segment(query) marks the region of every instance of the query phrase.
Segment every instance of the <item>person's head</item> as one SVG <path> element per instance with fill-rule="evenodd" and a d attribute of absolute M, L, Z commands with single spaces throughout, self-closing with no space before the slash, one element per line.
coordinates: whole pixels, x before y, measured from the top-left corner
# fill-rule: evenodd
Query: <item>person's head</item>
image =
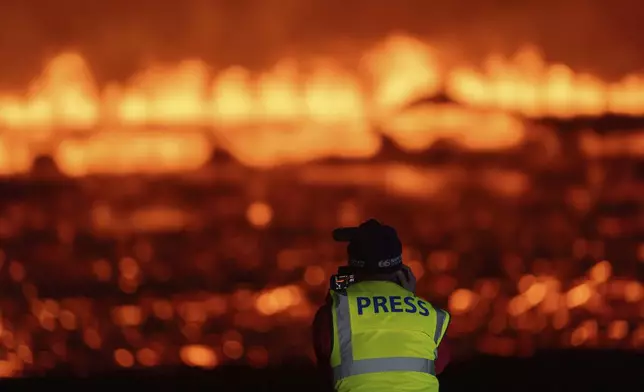
<path fill-rule="evenodd" d="M 348 266 L 355 275 L 357 281 L 372 280 L 383 280 L 399 282 L 405 288 L 415 291 L 415 279 L 408 268 L 403 264 L 402 255 L 402 244 L 395 229 L 391 226 L 383 225 L 375 219 L 370 219 L 355 227 L 345 227 L 336 229 L 332 232 L 334 240 L 347 243 Z"/>

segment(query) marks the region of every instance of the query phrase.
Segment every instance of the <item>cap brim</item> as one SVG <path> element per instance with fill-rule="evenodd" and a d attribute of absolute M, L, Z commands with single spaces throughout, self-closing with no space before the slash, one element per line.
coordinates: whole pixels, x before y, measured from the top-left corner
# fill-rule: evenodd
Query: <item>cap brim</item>
<path fill-rule="evenodd" d="M 334 240 L 338 242 L 350 242 L 358 231 L 358 227 L 340 227 L 342 228 L 337 228 L 333 230 L 332 235 Z"/>

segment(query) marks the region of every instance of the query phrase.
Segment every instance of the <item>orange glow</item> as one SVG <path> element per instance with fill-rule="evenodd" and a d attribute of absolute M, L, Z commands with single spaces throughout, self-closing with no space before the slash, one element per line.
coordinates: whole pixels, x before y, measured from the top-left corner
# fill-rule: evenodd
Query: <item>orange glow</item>
<path fill-rule="evenodd" d="M 612 273 L 612 269 L 611 264 L 607 261 L 601 261 L 592 268 L 589 273 L 591 279 L 598 283 L 603 283 L 607 281 Z"/>
<path fill-rule="evenodd" d="M 158 132 L 140 132 L 104 131 L 105 133 L 93 135 L 86 139 L 79 140 L 71 139 L 65 140 L 59 144 L 53 156 L 62 171 L 71 176 L 81 176 L 93 173 L 124 174 L 133 172 L 152 173 L 167 173 L 197 169 L 205 163 L 210 155 L 209 143 L 204 135 L 186 132 L 176 135 Z"/>
<path fill-rule="evenodd" d="M 13 281 L 19 282 L 21 281 L 25 278 L 26 272 L 24 266 L 20 263 L 16 261 L 12 261 L 9 265 L 9 273 Z"/>
<path fill-rule="evenodd" d="M 306 283 L 312 286 L 318 286 L 324 283 L 326 276 L 324 270 L 319 266 L 310 266 L 305 270 L 304 279 Z"/>
<path fill-rule="evenodd" d="M 618 340 L 623 339 L 627 336 L 628 332 L 628 323 L 623 320 L 617 320 L 612 322 L 609 326 L 608 331 L 608 337 L 611 339 Z"/>
<path fill-rule="evenodd" d="M 635 281 L 631 281 L 625 286 L 624 295 L 625 300 L 632 303 L 636 303 L 640 301 L 644 298 L 644 288 L 641 283 Z"/>
<path fill-rule="evenodd" d="M 338 211 L 338 220 L 339 226 L 343 226 L 345 227 L 352 226 L 356 226 L 360 224 L 360 215 L 357 207 L 354 202 L 344 202 L 341 206 Z"/>
<path fill-rule="evenodd" d="M 409 266 L 413 273 L 416 278 L 417 279 L 421 279 L 425 273 L 423 265 L 418 261 L 416 260 L 412 260 L 406 263 Z"/>
<path fill-rule="evenodd" d="M 597 336 L 598 328 L 597 322 L 593 320 L 587 320 L 580 324 L 578 328 L 573 331 L 571 337 L 571 344 L 576 347 L 585 343 L 589 340 L 594 338 Z"/>
<path fill-rule="evenodd" d="M 267 203 L 257 202 L 250 205 L 247 211 L 247 219 L 253 226 L 258 227 L 264 227 L 269 224 L 272 219 L 272 209 Z"/>
<path fill-rule="evenodd" d="M 114 358 L 116 362 L 119 366 L 126 367 L 132 367 L 134 364 L 134 357 L 131 352 L 125 349 L 118 349 L 114 351 Z"/>
<path fill-rule="evenodd" d="M 571 289 L 567 294 L 566 301 L 567 299 L 567 305 L 571 308 L 577 307 L 585 304 L 591 298 L 592 292 L 591 287 L 587 284 L 581 284 Z"/>
<path fill-rule="evenodd" d="M 98 260 L 93 263 L 93 271 L 97 279 L 104 282 L 110 280 L 112 275 L 112 269 L 110 263 L 105 260 Z"/>
<path fill-rule="evenodd" d="M 508 307 L 508 313 L 514 316 L 518 316 L 530 309 L 530 304 L 527 299 L 523 296 L 516 296 L 509 302 Z"/>
<path fill-rule="evenodd" d="M 138 263 L 132 258 L 127 257 L 122 259 L 119 263 L 119 268 L 122 276 L 127 279 L 135 279 L 138 274 L 139 270 Z"/>
<path fill-rule="evenodd" d="M 0 360 L 0 377 L 10 377 L 14 375 L 20 371 L 20 369 L 19 364 L 18 364 L 16 359 L 12 359 L 14 360 Z"/>
<path fill-rule="evenodd" d="M 285 270 L 289 271 L 294 269 L 301 265 L 303 261 L 300 256 L 302 256 L 297 251 L 289 250 L 283 250 L 278 253 L 277 258 L 277 262 L 278 266 L 281 270 Z"/>
<path fill-rule="evenodd" d="M 180 353 L 180 357 L 183 362 L 188 365 L 191 366 L 207 368 L 212 368 L 218 365 L 218 358 L 214 351 L 209 347 L 201 345 L 189 345 L 181 348 Z"/>
<path fill-rule="evenodd" d="M 529 304 L 533 306 L 543 301 L 547 293 L 547 288 L 546 284 L 542 283 L 533 283 L 527 290 L 524 294 Z"/>
<path fill-rule="evenodd" d="M 612 84 L 608 84 L 591 75 L 574 73 L 569 67 L 561 64 L 546 65 L 543 61 L 543 57 L 539 51 L 532 47 L 526 47 L 510 59 L 494 56 L 489 57 L 482 73 L 468 68 L 455 70 L 449 77 L 448 90 L 457 98 L 474 104 L 519 111 L 532 116 L 550 114 L 555 116 L 568 117 L 576 114 L 597 115 L 608 111 L 631 114 L 641 113 L 643 103 L 642 84 L 644 80 L 641 76 L 629 75 L 620 82 Z"/>
<path fill-rule="evenodd" d="M 452 252 L 443 251 L 445 252 L 433 252 L 428 255 L 426 263 L 431 270 L 440 272 L 449 270 L 456 267 L 457 262 L 455 258 L 455 254 Z"/>
<path fill-rule="evenodd" d="M 588 331 L 584 328 L 581 328 L 581 327 L 574 330 L 571 336 L 571 344 L 574 346 L 578 346 L 582 344 L 587 340 L 589 336 Z"/>
<path fill-rule="evenodd" d="M 136 358 L 139 363 L 144 366 L 154 366 L 158 364 L 159 358 L 158 354 L 153 350 L 149 348 L 143 348 L 138 350 L 136 354 Z"/>
<path fill-rule="evenodd" d="M 51 59 L 21 95 L 0 92 L 0 128 L 5 130 L 0 141 L 0 173 L 24 172 L 29 169 L 33 157 L 30 147 L 36 143 L 50 153 L 64 172 L 75 176 L 91 173 L 168 172 L 196 169 L 208 160 L 213 141 L 247 165 L 265 167 L 332 156 L 368 158 L 376 153 L 381 143 L 372 129 L 375 124 L 408 151 L 423 149 L 440 138 L 449 137 L 472 149 L 496 149 L 514 146 L 525 138 L 524 125 L 510 113 L 532 116 L 550 115 L 568 117 L 578 114 L 595 115 L 607 112 L 633 114 L 644 113 L 644 75 L 626 75 L 621 81 L 609 83 L 591 75 L 576 73 L 564 64 L 546 64 L 537 48 L 527 46 L 508 59 L 492 53 L 480 68 L 467 65 L 445 67 L 444 55 L 427 43 L 405 35 L 394 35 L 366 50 L 358 64 L 347 68 L 340 66 L 341 61 L 328 58 L 315 61 L 287 57 L 270 69 L 255 74 L 238 66 L 213 71 L 202 61 L 190 58 L 173 66 L 154 65 L 141 71 L 124 84 L 98 85 L 84 58 L 78 53 L 63 53 Z M 442 88 L 461 105 L 425 105 L 401 114 L 399 109 L 416 99 L 436 94 Z M 79 133 L 89 136 L 83 139 L 73 136 Z"/>
<path fill-rule="evenodd" d="M 204 305 L 207 311 L 212 315 L 217 316 L 223 314 L 227 311 L 227 303 L 225 297 L 219 296 L 213 296 L 207 300 Z M 172 309 L 170 306 L 170 310 Z"/>
<path fill-rule="evenodd" d="M 17 355 L 20 360 L 27 364 L 33 364 L 33 354 L 31 349 L 26 345 L 22 344 L 18 348 L 16 352 Z"/>
<path fill-rule="evenodd" d="M 249 290 L 245 289 L 241 289 L 236 291 L 233 295 L 233 299 L 234 305 L 238 310 L 247 310 L 253 307 L 253 303 L 252 302 L 254 297 L 254 293 Z"/>
<path fill-rule="evenodd" d="M 632 340 L 633 344 L 637 347 L 641 347 L 644 346 L 644 324 L 640 324 L 637 328 L 633 333 Z"/>
<path fill-rule="evenodd" d="M 62 327 L 67 330 L 75 330 L 77 326 L 77 319 L 75 315 L 71 311 L 67 310 L 64 310 L 60 312 L 59 316 L 59 320 Z"/>
<path fill-rule="evenodd" d="M 171 303 L 167 301 L 162 300 L 158 300 L 153 303 L 153 311 L 156 317 L 163 320 L 168 320 L 172 317 L 174 310 Z"/>
<path fill-rule="evenodd" d="M 476 299 L 475 295 L 472 291 L 465 289 L 458 289 L 450 296 L 449 303 L 449 308 L 452 313 L 457 314 L 465 313 L 471 309 L 475 303 Z"/>
<path fill-rule="evenodd" d="M 644 243 L 641 243 L 637 248 L 637 254 L 638 258 L 641 263 L 644 263 Z"/>
<path fill-rule="evenodd" d="M 644 119 L 644 75 L 629 75 L 614 83 L 574 71 L 564 64 L 546 64 L 538 49 L 528 47 L 507 58 L 491 53 L 480 66 L 456 63 L 427 42 L 396 34 L 359 53 L 312 59 L 294 54 L 265 69 L 238 66 L 216 70 L 197 58 L 166 65 L 152 64 L 125 81 L 101 84 L 105 70 L 91 70 L 80 53 L 63 53 L 49 60 L 41 72 L 23 91 L 0 91 L 0 176 L 7 191 L 0 206 L 0 278 L 6 298 L 0 298 L 0 377 L 34 374 L 59 365 L 81 371 L 110 362 L 112 367 L 191 366 L 211 368 L 233 362 L 261 367 L 282 363 L 297 348 L 310 351 L 310 322 L 327 290 L 329 276 L 346 260 L 346 252 L 328 236 L 332 227 L 354 225 L 374 214 L 400 228 L 405 260 L 418 280 L 418 294 L 453 313 L 450 338 L 466 338 L 466 348 L 501 355 L 525 355 L 538 348 L 566 346 L 644 347 L 644 286 L 635 276 L 643 264 L 627 265 L 635 257 L 644 264 L 644 244 L 636 239 L 642 216 L 613 214 L 613 206 L 633 207 L 642 198 L 636 162 L 595 158 L 617 155 L 644 155 L 644 131 L 603 132 L 599 129 L 565 132 L 537 117 L 546 115 L 565 120 L 577 115 L 634 114 Z M 23 175 L 38 156 L 49 156 L 68 179 L 49 178 L 45 158 L 36 176 Z M 332 157 L 361 159 L 337 163 Z M 588 271 L 586 260 L 598 260 Z"/>
<path fill-rule="evenodd" d="M 201 302 L 186 302 L 179 307 L 178 312 L 183 319 L 184 320 L 189 323 L 203 323 L 207 318 L 206 310 Z"/>
<path fill-rule="evenodd" d="M 241 343 L 237 341 L 233 340 L 229 340 L 224 342 L 223 347 L 223 351 L 226 356 L 230 358 L 235 360 L 240 358 L 243 354 L 243 347 Z"/>
<path fill-rule="evenodd" d="M 480 292 L 481 296 L 488 299 L 492 299 L 496 297 L 498 295 L 500 288 L 498 282 L 491 281 L 485 280 L 482 284 L 480 288 Z"/>
<path fill-rule="evenodd" d="M 127 326 L 133 326 L 141 324 L 142 318 L 141 310 L 139 307 L 131 305 L 126 305 L 116 308 L 113 312 L 113 316 L 114 320 L 118 325 Z"/>
<path fill-rule="evenodd" d="M 535 283 L 536 279 L 534 275 L 525 275 L 520 278 L 520 279 L 518 283 L 518 289 L 520 293 L 524 293 Z"/>
<path fill-rule="evenodd" d="M 270 315 L 284 311 L 291 307 L 299 304 L 302 300 L 302 293 L 300 288 L 296 286 L 283 286 L 263 293 L 256 299 L 256 307 L 259 312 L 265 315 Z"/>
<path fill-rule="evenodd" d="M 373 105 L 379 108 L 397 108 L 413 99 L 418 98 L 438 91 L 442 83 L 436 51 L 428 45 L 416 39 L 398 35 L 389 38 L 379 44 L 362 58 L 362 64 L 375 79 L 375 97 Z"/>
<path fill-rule="evenodd" d="M 96 330 L 92 329 L 89 329 L 84 331 L 83 337 L 85 344 L 89 347 L 93 349 L 98 349 L 100 348 L 102 344 L 102 340 L 100 335 Z"/>

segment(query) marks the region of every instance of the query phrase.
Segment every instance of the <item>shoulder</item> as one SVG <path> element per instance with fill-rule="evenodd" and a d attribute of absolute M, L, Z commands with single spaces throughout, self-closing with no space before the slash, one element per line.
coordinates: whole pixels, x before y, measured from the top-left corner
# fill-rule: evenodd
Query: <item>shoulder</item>
<path fill-rule="evenodd" d="M 443 308 L 433 306 L 435 310 L 439 316 L 437 317 L 443 317 L 448 324 L 451 319 L 451 315 L 448 311 Z"/>
<path fill-rule="evenodd" d="M 445 309 L 431 304 L 432 307 L 436 313 L 437 317 L 437 323 L 444 325 L 449 324 L 449 323 L 451 319 L 451 314 Z"/>

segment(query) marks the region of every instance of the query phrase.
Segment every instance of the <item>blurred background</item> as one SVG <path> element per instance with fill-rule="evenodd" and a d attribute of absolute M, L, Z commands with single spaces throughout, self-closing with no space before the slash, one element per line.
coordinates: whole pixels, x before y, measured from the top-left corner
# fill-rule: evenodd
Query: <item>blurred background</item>
<path fill-rule="evenodd" d="M 482 355 L 507 358 L 513 365 L 541 350 L 615 350 L 613 364 L 644 349 L 644 34 L 644 7 L 636 0 L 605 2 L 524 0 L 382 1 L 216 0 L 150 1 L 0 1 L 0 374 L 3 378 L 57 374 L 83 376 L 128 369 L 135 373 L 188 366 L 209 371 L 240 365 L 236 379 L 268 369 L 312 362 L 309 323 L 327 291 L 329 278 L 345 260 L 345 249 L 332 242 L 329 231 L 373 216 L 397 228 L 405 245 L 404 257 L 419 279 L 418 293 L 454 315 L 449 332 L 456 362 Z M 305 385 L 316 376 L 302 371 Z"/>

